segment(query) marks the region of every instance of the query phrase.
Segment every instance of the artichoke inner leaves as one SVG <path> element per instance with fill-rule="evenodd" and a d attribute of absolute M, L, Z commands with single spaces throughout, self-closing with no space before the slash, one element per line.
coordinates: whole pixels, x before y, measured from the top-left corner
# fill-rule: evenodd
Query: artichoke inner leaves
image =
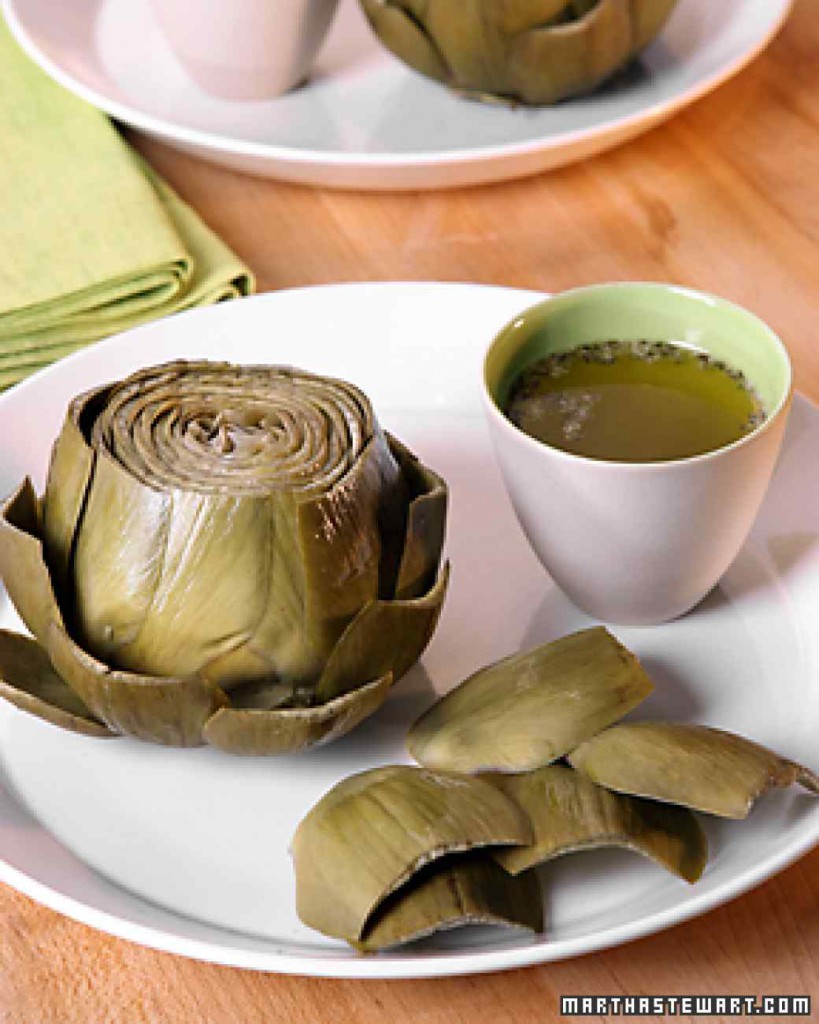
<path fill-rule="evenodd" d="M 654 688 L 637 658 L 603 627 L 593 627 L 509 657 L 479 670 L 436 702 L 411 727 L 406 743 L 413 758 L 431 769 L 466 772 L 496 771 L 521 772 L 537 768 L 556 760 L 637 706 Z"/>
<path fill-rule="evenodd" d="M 327 494 L 302 503 L 288 493 L 253 496 L 172 491 L 164 495 L 124 474 L 106 452 L 99 458 L 76 553 L 77 591 L 82 594 L 80 637 L 92 652 L 122 669 L 165 675 L 199 672 L 228 688 L 247 671 L 252 651 L 279 651 L 277 665 L 264 658 L 253 674 L 303 682 L 315 677 L 351 616 L 383 587 L 394 588 L 401 553 L 400 540 L 406 530 L 405 487 L 399 470 L 383 441 L 378 451 L 372 438 L 356 468 Z M 189 593 L 190 579 L 212 579 L 207 591 L 208 607 L 203 613 L 200 601 L 193 613 Z M 143 537 L 140 557 L 121 558 L 116 538 L 128 536 L 131 554 L 135 538 Z M 121 529 L 111 525 L 111 508 L 127 520 Z M 127 573 L 117 586 L 110 585 L 110 574 Z M 112 572 L 100 572 L 102 561 Z M 178 627 L 168 628 L 169 615 Z M 221 624 L 214 635 L 213 620 Z"/>
<path fill-rule="evenodd" d="M 565 11 L 566 20 L 580 20 L 593 10 L 601 0 L 571 0 Z"/>

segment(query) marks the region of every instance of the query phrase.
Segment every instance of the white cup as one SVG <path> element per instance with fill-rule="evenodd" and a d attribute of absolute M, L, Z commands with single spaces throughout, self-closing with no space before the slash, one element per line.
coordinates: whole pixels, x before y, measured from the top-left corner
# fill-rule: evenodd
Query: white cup
<path fill-rule="evenodd" d="M 236 100 L 260 100 L 282 94 L 301 82 L 307 74 L 330 27 L 339 0 L 151 0 L 155 17 L 176 55 L 193 79 L 204 89 L 213 95 Z"/>
<path fill-rule="evenodd" d="M 484 402 L 497 457 L 512 504 L 531 546 L 556 583 L 581 608 L 597 619 L 623 625 L 650 625 L 674 619 L 694 606 L 711 590 L 739 552 L 759 510 L 780 449 L 792 396 L 792 370 L 784 344 L 759 318 L 733 304 L 710 295 L 665 284 L 614 284 L 593 286 L 562 293 L 524 312 L 502 330 L 490 345 L 484 364 Z M 585 458 L 547 445 L 522 432 L 502 412 L 511 384 L 524 366 L 549 353 L 611 339 L 677 342 L 701 349 L 742 371 L 761 399 L 767 415 L 761 426 L 731 445 L 693 457 L 664 462 L 632 463 Z"/>

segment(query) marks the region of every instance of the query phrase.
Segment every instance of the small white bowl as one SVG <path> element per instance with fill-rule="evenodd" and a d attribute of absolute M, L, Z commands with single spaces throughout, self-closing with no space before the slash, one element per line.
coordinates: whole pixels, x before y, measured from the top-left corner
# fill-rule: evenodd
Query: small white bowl
<path fill-rule="evenodd" d="M 495 450 L 512 504 L 535 553 L 556 582 L 578 606 L 597 619 L 624 625 L 650 625 L 674 619 L 698 603 L 716 584 L 744 544 L 763 499 L 781 446 L 792 396 L 792 369 L 783 343 L 759 318 L 731 303 L 703 293 L 662 284 L 617 284 L 593 286 L 563 293 L 528 310 L 503 329 L 490 345 L 484 364 L 484 401 Z M 611 339 L 676 341 L 708 352 L 743 372 L 763 402 L 768 417 L 756 430 L 728 446 L 686 459 L 648 463 L 604 461 L 571 454 L 538 441 L 517 428 L 502 412 L 511 384 L 522 368 L 545 354 Z"/>
<path fill-rule="evenodd" d="M 305 78 L 330 27 L 339 0 L 151 0 L 156 19 L 179 60 L 194 80 L 206 91 L 216 96 L 237 100 L 262 100 L 287 92 Z"/>

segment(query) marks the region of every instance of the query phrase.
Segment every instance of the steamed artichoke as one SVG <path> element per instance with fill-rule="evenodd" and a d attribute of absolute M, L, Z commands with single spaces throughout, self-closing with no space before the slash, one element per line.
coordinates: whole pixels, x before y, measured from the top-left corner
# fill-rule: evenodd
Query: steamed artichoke
<path fill-rule="evenodd" d="M 435 629 L 447 585 L 447 568 L 439 574 L 447 501 L 446 484 L 378 426 L 367 397 L 351 385 L 290 369 L 179 362 L 145 370 L 74 398 L 54 448 L 44 498 L 39 503 L 28 479 L 6 503 L 0 517 L 0 571 L 12 601 L 51 663 L 31 651 L 32 640 L 0 638 L 0 694 L 42 718 L 86 732 L 109 730 L 168 745 L 192 746 L 206 741 L 234 754 L 269 754 L 299 749 L 343 735 L 380 705 L 392 684 L 416 662 Z"/>
<path fill-rule="evenodd" d="M 591 91 L 638 55 L 661 31 L 678 0 L 444 0 L 361 0 L 363 9 L 376 35 L 396 56 L 416 70 L 461 91 L 481 98 L 498 97 L 533 105 L 549 104 Z"/>

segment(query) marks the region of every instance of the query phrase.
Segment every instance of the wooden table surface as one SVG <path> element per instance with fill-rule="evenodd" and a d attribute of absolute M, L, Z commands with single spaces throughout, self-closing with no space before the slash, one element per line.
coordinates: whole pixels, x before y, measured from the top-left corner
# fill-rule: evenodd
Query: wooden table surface
<path fill-rule="evenodd" d="M 245 177 L 182 156 L 157 143 L 138 142 L 139 148 L 255 270 L 261 290 L 348 280 L 431 279 L 492 283 L 553 291 L 605 280 L 656 279 L 712 290 L 751 308 L 777 328 L 792 350 L 798 388 L 819 401 L 819 23 L 816 0 L 799 0 L 790 21 L 768 52 L 740 76 L 671 122 L 630 144 L 583 164 L 527 180 L 447 193 L 390 195 L 329 192 Z M 141 948 L 62 918 L 8 888 L 0 888 L 0 1023 L 5 1024 L 183 1024 L 234 1024 L 342 1022 L 444 1024 L 490 1020 L 495 1024 L 557 1021 L 559 994 L 808 993 L 819 1018 L 819 849 L 781 875 L 722 909 L 653 937 L 580 959 L 502 974 L 432 981 L 379 982 L 318 980 L 260 974 L 202 964 Z"/>

